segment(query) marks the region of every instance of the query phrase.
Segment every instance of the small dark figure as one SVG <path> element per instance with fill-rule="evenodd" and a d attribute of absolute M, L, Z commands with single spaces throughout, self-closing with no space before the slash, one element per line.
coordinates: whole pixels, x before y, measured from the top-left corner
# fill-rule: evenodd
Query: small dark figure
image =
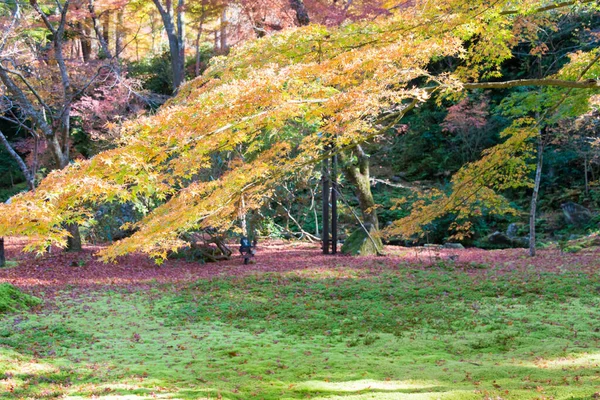
<path fill-rule="evenodd" d="M 249 239 L 245 236 L 241 238 L 240 242 L 240 246 L 239 251 L 243 258 L 244 256 L 244 264 L 248 264 L 251 258 L 254 257 L 256 250 L 255 251 L 256 245 L 256 239 L 251 243 Z"/>

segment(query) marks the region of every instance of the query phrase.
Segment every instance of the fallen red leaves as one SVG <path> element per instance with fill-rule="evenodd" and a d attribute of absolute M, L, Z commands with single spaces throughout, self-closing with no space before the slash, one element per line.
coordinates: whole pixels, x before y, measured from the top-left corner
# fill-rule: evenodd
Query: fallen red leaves
<path fill-rule="evenodd" d="M 557 250 L 543 250 L 533 259 L 526 256 L 526 249 L 516 249 L 489 251 L 478 249 L 450 250 L 427 250 L 390 246 L 386 248 L 386 256 L 358 257 L 322 255 L 317 245 L 296 244 L 279 241 L 270 241 L 259 245 L 255 264 L 245 265 L 240 257 L 235 257 L 231 260 L 217 263 L 203 264 L 170 259 L 159 267 L 145 255 L 132 255 L 121 258 L 117 264 L 103 264 L 94 255 L 102 246 L 86 246 L 81 253 L 67 253 L 57 250 L 38 258 L 33 254 L 20 252 L 25 243 L 25 239 L 9 238 L 5 240 L 8 260 L 19 260 L 18 267 L 0 270 L 0 282 L 8 282 L 35 294 L 43 292 L 46 299 L 67 286 L 84 289 L 117 287 L 130 288 L 148 287 L 156 283 L 184 284 L 199 279 L 209 279 L 222 276 L 237 276 L 254 273 L 295 271 L 300 270 L 334 270 L 342 268 L 358 269 L 373 273 L 389 268 L 407 267 L 412 268 L 426 268 L 440 262 L 466 269 L 471 273 L 487 276 L 492 268 L 494 274 L 521 269 L 533 268 L 537 271 L 555 272 L 576 270 L 590 272 L 600 270 L 600 250 L 590 250 L 575 254 L 562 254 Z M 452 255 L 458 255 L 458 260 L 454 265 L 448 258 Z M 489 267 L 482 269 L 481 265 Z"/>

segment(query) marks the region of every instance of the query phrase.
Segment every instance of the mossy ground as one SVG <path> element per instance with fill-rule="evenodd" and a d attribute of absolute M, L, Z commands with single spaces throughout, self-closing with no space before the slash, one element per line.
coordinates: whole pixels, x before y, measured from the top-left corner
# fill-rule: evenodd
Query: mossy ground
<path fill-rule="evenodd" d="M 5 313 L 29 308 L 41 304 L 41 300 L 40 299 L 22 292 L 17 288 L 10 284 L 6 283 L 0 283 L 0 316 Z"/>
<path fill-rule="evenodd" d="M 339 267 L 201 280 L 183 287 L 157 283 L 146 289 L 116 288 L 112 291 L 66 290 L 36 313 L 18 312 L 5 316 L 0 323 L 0 398 L 151 398 L 302 399 L 591 399 L 600 397 L 600 281 L 598 274 L 573 272 L 541 273 L 531 269 L 496 274 L 493 267 L 484 276 L 469 270 L 457 270 L 441 265 L 424 270 L 401 266 L 374 271 Z"/>

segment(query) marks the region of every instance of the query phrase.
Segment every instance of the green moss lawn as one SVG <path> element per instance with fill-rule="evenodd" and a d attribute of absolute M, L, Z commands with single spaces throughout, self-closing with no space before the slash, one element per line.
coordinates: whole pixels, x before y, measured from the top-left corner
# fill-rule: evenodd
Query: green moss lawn
<path fill-rule="evenodd" d="M 42 306 L 32 302 L 0 314 L 0 398 L 201 399 L 502 399 L 600 399 L 600 277 L 593 262 L 598 254 L 594 253 L 580 264 L 549 254 L 540 260 L 556 259 L 554 265 L 537 265 L 524 258 L 513 266 L 510 252 L 499 261 L 456 265 L 446 262 L 405 262 L 399 254 L 381 259 L 319 258 L 316 250 L 306 250 L 327 265 L 261 270 L 261 260 L 241 277 L 226 272 L 241 260 L 216 266 L 188 266 L 184 268 L 210 268 L 212 276 L 196 279 L 192 274 L 181 280 L 147 279 L 142 283 L 89 285 L 84 283 L 22 285 L 22 289 L 44 299 Z M 84 278 L 87 266 L 60 267 Z M 178 267 L 143 267 L 151 271 L 176 271 Z M 18 276 L 23 260 L 3 278 Z M 274 253 L 272 261 L 282 259 Z"/>

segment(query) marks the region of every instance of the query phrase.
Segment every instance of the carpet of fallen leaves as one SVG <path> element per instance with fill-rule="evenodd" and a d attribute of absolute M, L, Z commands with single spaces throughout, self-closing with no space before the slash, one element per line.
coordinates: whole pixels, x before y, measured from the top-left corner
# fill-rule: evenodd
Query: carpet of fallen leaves
<path fill-rule="evenodd" d="M 489 250 L 475 249 L 450 249 L 412 248 L 393 246 L 386 247 L 384 256 L 353 257 L 342 255 L 323 255 L 317 244 L 270 241 L 259 244 L 255 264 L 245 265 L 239 255 L 235 254 L 231 260 L 206 264 L 181 260 L 168 260 L 160 266 L 145 255 L 136 254 L 120 258 L 117 263 L 108 264 L 100 261 L 95 255 L 103 246 L 84 246 L 83 252 L 69 253 L 56 249 L 42 256 L 21 252 L 27 239 L 19 238 L 6 238 L 7 259 L 17 261 L 18 265 L 12 268 L 0 269 L 0 282 L 8 282 L 33 294 L 43 293 L 46 299 L 64 288 L 88 290 L 118 287 L 138 289 L 159 283 L 184 284 L 200 279 L 210 279 L 214 277 L 235 276 L 267 272 L 283 272 L 314 269 L 331 269 L 340 267 L 365 270 L 374 273 L 385 269 L 402 267 L 425 268 L 442 264 L 447 267 L 458 268 L 484 276 L 523 269 L 534 269 L 538 272 L 559 272 L 576 271 L 592 273 L 600 271 L 600 249 L 590 249 L 574 254 L 563 253 L 556 249 L 541 250 L 535 258 L 528 257 L 526 249 Z"/>

